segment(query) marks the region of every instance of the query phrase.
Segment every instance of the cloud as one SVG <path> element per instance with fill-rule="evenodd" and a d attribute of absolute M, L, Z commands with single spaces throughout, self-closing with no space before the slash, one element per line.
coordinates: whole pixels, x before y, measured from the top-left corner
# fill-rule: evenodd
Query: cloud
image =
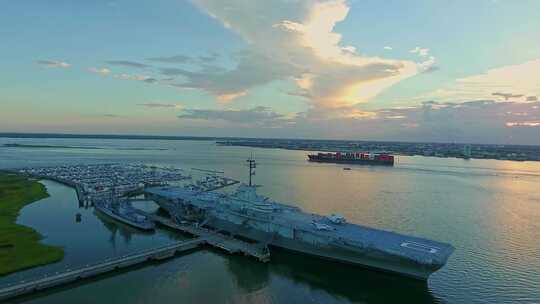
<path fill-rule="evenodd" d="M 119 66 L 134 68 L 147 68 L 151 66 L 149 65 L 137 62 L 121 60 L 113 60 L 111 61 L 106 61 L 107 64 Z"/>
<path fill-rule="evenodd" d="M 183 55 L 176 55 L 174 56 L 167 56 L 159 57 L 147 58 L 146 60 L 150 61 L 166 63 L 188 63 L 193 61 L 191 57 Z"/>
<path fill-rule="evenodd" d="M 409 51 L 411 53 L 416 54 L 423 59 L 425 60 L 419 63 L 418 62 L 418 67 L 420 71 L 420 72 L 427 73 L 433 72 L 439 69 L 440 68 L 436 66 L 436 59 L 434 56 L 430 55 L 430 49 L 428 48 L 422 48 L 417 46 L 416 48 Z"/>
<path fill-rule="evenodd" d="M 494 96 L 497 96 L 502 97 L 506 100 L 512 99 L 515 98 L 520 98 L 524 96 L 523 94 L 519 94 L 505 93 L 496 92 L 491 94 Z"/>
<path fill-rule="evenodd" d="M 218 96 L 218 100 L 223 103 L 226 103 L 231 101 L 237 98 L 247 95 L 247 91 L 241 91 L 239 92 L 227 94 L 223 94 Z"/>
<path fill-rule="evenodd" d="M 499 67 L 488 70 L 483 73 L 469 76 L 458 79 L 440 89 L 430 92 L 418 97 L 424 99 L 433 99 L 443 101 L 452 101 L 482 99 L 488 98 L 495 92 L 518 92 L 514 95 L 524 95 L 519 97 L 526 100 L 526 96 L 540 96 L 540 83 L 537 76 L 540 69 L 540 59 L 537 59 L 518 64 Z"/>
<path fill-rule="evenodd" d="M 103 76 L 112 76 L 112 78 L 126 80 L 130 80 L 139 81 L 150 84 L 158 83 L 161 82 L 157 79 L 149 76 L 136 74 L 120 73 L 112 73 L 111 69 L 105 68 L 98 68 L 92 67 L 87 69 L 89 70 L 87 71 Z"/>
<path fill-rule="evenodd" d="M 219 54 L 214 52 L 212 52 L 212 53 L 206 56 L 199 56 L 199 61 L 206 63 L 209 63 L 214 62 L 219 58 Z"/>
<path fill-rule="evenodd" d="M 424 61 L 419 63 L 418 66 L 421 71 L 425 73 L 433 72 L 439 69 L 440 68 L 435 65 L 436 63 L 436 61 L 434 56 L 430 56 Z"/>
<path fill-rule="evenodd" d="M 110 75 L 112 71 L 110 69 L 106 68 L 98 68 L 92 67 L 88 69 L 89 72 L 105 76 Z"/>
<path fill-rule="evenodd" d="M 384 46 L 383 49 L 386 50 L 392 50 L 394 49 L 390 46 Z"/>
<path fill-rule="evenodd" d="M 188 73 L 186 70 L 177 68 L 161 68 L 160 70 L 163 75 L 170 76 L 176 76 Z"/>
<path fill-rule="evenodd" d="M 71 67 L 71 64 L 64 62 L 60 61 L 46 60 L 39 60 L 36 62 L 40 65 L 50 68 L 67 68 Z"/>
<path fill-rule="evenodd" d="M 260 126 L 275 123 L 285 118 L 284 115 L 279 114 L 267 107 L 260 106 L 249 109 L 240 110 L 228 109 L 224 110 L 202 109 L 184 109 L 182 114 L 177 117 L 181 119 L 206 120 L 212 121 L 216 120 L 220 120 L 233 123 L 247 124 Z"/>
<path fill-rule="evenodd" d="M 151 77 L 143 75 L 135 74 L 120 73 L 118 74 L 113 74 L 112 77 L 118 79 L 127 80 L 142 81 L 148 83 L 153 83 L 157 81 L 158 80 Z"/>
<path fill-rule="evenodd" d="M 160 103 L 145 103 L 143 104 L 138 104 L 138 106 L 143 106 L 149 108 L 174 108 L 179 109 L 183 108 L 183 106 L 179 104 Z"/>
<path fill-rule="evenodd" d="M 141 81 L 148 83 L 152 83 L 150 84 L 158 82 L 158 80 L 154 78 L 150 77 L 146 78 Z"/>
<path fill-rule="evenodd" d="M 271 127 L 273 131 L 267 136 L 280 137 L 329 138 L 343 138 L 363 140 L 433 141 L 442 142 L 464 142 L 514 144 L 540 144 L 540 139 L 537 135 L 540 119 L 540 102 L 525 103 L 519 102 L 500 102 L 492 100 L 474 100 L 459 103 L 428 101 L 416 106 L 388 108 L 373 110 L 367 110 L 359 108 L 336 108 L 330 109 L 312 108 L 305 112 L 287 115 L 277 113 L 272 109 L 265 107 L 240 110 L 186 110 L 178 117 L 186 120 L 186 124 L 192 125 L 197 121 L 203 121 L 206 128 L 214 128 L 214 132 L 228 132 L 236 126 L 241 126 L 245 130 L 257 130 L 257 134 L 265 133 L 265 127 Z M 238 134 L 245 136 L 254 135 L 248 131 L 238 131 Z"/>
<path fill-rule="evenodd" d="M 506 125 L 508 127 L 540 127 L 540 120 L 535 120 L 531 121 L 527 121 L 511 122 L 507 122 Z"/>
<path fill-rule="evenodd" d="M 328 108 L 348 106 L 367 101 L 394 84 L 419 72 L 417 65 L 410 61 L 387 59 L 360 55 L 354 46 L 343 45 L 341 35 L 333 31 L 336 23 L 343 21 L 347 16 L 349 9 L 346 0 L 335 0 L 320 2 L 308 0 L 292 1 L 230 1 L 225 5 L 220 0 L 193 0 L 199 7 L 210 16 L 218 20 L 227 28 L 239 35 L 247 43 L 247 48 L 237 56 L 238 64 L 234 69 L 217 72 L 211 70 L 180 72 L 187 80 L 176 85 L 180 87 L 202 89 L 214 95 L 219 99 L 231 101 L 235 99 L 225 96 L 242 96 L 254 88 L 279 80 L 292 81 L 296 86 L 296 90 L 291 94 L 304 97 L 309 102 L 311 107 Z"/>
<path fill-rule="evenodd" d="M 418 54 L 418 56 L 423 57 L 427 57 L 429 55 L 430 49 L 428 48 L 422 48 L 417 46 L 416 48 L 409 51 L 409 52 L 414 54 Z"/>

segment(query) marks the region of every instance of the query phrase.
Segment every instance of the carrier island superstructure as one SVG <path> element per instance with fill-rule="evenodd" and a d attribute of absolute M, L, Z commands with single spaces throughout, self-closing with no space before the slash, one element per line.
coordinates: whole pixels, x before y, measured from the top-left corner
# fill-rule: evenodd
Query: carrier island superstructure
<path fill-rule="evenodd" d="M 256 194 L 257 187 L 250 182 L 255 166 L 254 160 L 248 159 L 250 184 L 239 186 L 235 192 L 231 194 L 203 191 L 180 187 L 161 186 L 145 189 L 146 195 L 157 203 L 170 214 L 173 219 L 179 222 L 189 222 L 257 242 L 267 246 L 271 249 L 278 248 L 326 259 L 399 274 L 426 281 L 430 274 L 443 267 L 454 250 L 450 244 L 371 228 L 349 223 L 342 216 L 336 215 L 323 216 L 304 212 L 299 208 L 271 200 L 272 199 Z"/>

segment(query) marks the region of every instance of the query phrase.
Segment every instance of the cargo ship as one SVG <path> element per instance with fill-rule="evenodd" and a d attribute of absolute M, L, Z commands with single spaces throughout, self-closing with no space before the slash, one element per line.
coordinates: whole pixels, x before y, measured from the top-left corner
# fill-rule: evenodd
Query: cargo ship
<path fill-rule="evenodd" d="M 353 152 L 337 152 L 335 153 L 322 153 L 312 154 L 308 155 L 308 160 L 312 162 L 342 163 L 351 164 L 381 165 L 394 166 L 394 156 L 386 153 L 375 153 Z"/>

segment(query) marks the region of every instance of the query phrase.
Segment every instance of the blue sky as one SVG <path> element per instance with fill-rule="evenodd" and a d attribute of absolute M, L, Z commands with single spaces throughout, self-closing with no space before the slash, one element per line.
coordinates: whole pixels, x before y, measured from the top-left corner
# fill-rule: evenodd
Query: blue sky
<path fill-rule="evenodd" d="M 540 144 L 540 102 L 540 44 L 538 40 L 540 2 L 532 0 L 416 1 L 319 0 L 243 1 L 194 0 L 128 1 L 21 1 L 2 2 L 0 12 L 0 130 L 22 132 L 104 133 L 329 138 L 480 142 Z"/>

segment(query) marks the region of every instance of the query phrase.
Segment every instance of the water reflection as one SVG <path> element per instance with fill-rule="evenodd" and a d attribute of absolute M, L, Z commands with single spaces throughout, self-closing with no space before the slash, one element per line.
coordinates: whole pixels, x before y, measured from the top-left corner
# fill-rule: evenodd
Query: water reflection
<path fill-rule="evenodd" d="M 264 289 L 268 284 L 270 276 L 269 273 L 269 265 L 267 264 L 260 263 L 244 257 L 236 256 L 231 256 L 225 260 L 227 268 L 233 276 L 236 285 L 244 291 L 250 293 L 252 293 Z"/>
<path fill-rule="evenodd" d="M 114 220 L 105 215 L 102 214 L 94 209 L 94 214 L 101 222 L 106 229 L 111 233 L 109 241 L 113 247 L 116 247 L 116 238 L 118 234 L 124 240 L 124 244 L 129 245 L 132 239 L 132 235 L 136 234 L 143 235 L 151 235 L 155 232 L 149 231 L 144 231 L 130 226 Z"/>
<path fill-rule="evenodd" d="M 234 277 L 235 285 L 245 293 L 254 294 L 272 294 L 274 299 L 283 299 L 290 302 L 296 293 L 294 289 L 301 285 L 308 288 L 310 294 L 319 299 L 330 297 L 342 301 L 376 303 L 440 303 L 441 301 L 434 297 L 430 291 L 426 282 L 418 281 L 341 264 L 324 261 L 314 258 L 282 251 L 273 250 L 271 263 L 267 264 L 258 263 L 239 256 L 226 256 L 226 262 L 227 268 Z M 276 278 L 283 279 L 293 283 L 277 290 L 273 282 Z"/>
<path fill-rule="evenodd" d="M 273 254 L 270 269 L 272 273 L 285 277 L 298 284 L 307 284 L 313 290 L 320 290 L 333 295 L 344 298 L 352 302 L 385 303 L 398 303 L 402 302 L 413 303 L 437 303 L 436 299 L 430 292 L 426 282 L 418 281 L 350 266 L 336 263 L 330 263 L 314 258 L 280 251 Z"/>

